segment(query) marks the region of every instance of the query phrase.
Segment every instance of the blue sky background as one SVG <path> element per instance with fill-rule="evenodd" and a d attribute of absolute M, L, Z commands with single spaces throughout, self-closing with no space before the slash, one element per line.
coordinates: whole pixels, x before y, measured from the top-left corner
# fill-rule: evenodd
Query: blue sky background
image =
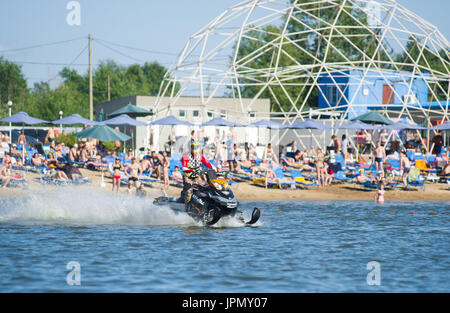
<path fill-rule="evenodd" d="M 94 41 L 93 46 L 93 61 L 96 65 L 100 60 L 113 59 L 120 64 L 130 64 L 156 60 L 167 67 L 172 63 L 191 35 L 229 7 L 240 2 L 232 0 L 116 0 L 79 0 L 81 7 L 81 26 L 70 26 L 65 22 L 69 10 L 65 9 L 69 0 L 0 0 L 0 55 L 12 61 L 23 62 L 23 71 L 31 87 L 35 81 L 50 80 L 51 86 L 57 85 L 59 81 L 57 75 L 64 65 L 75 61 L 73 67 L 83 73 L 87 70 L 88 57 L 87 36 L 90 32 L 93 37 L 120 44 L 155 51 L 155 53 L 142 52 L 113 47 L 129 56 L 122 55 L 107 49 Z M 450 0 L 398 0 L 399 3 L 438 27 L 446 38 L 450 39 L 450 20 L 447 15 L 450 10 Z M 14 49 L 73 39 L 81 38 L 67 43 L 38 48 L 13 51 L 3 51 L 9 49 Z M 26 62 L 38 63 L 32 65 Z"/>

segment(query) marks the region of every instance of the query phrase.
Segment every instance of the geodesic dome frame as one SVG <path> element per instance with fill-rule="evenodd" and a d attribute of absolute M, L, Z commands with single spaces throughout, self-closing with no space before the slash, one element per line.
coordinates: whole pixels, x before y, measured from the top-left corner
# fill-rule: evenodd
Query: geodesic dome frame
<path fill-rule="evenodd" d="M 169 97 L 172 104 L 182 96 L 198 96 L 205 108 L 213 97 L 224 96 L 232 97 L 240 101 L 242 112 L 251 112 L 252 101 L 244 105 L 243 98 L 271 98 L 271 111 L 267 115 L 282 118 L 284 124 L 290 124 L 311 116 L 311 107 L 316 117 L 327 117 L 335 120 L 335 125 L 340 125 L 349 117 L 365 110 L 376 109 L 393 118 L 404 117 L 423 124 L 429 124 L 431 119 L 444 121 L 449 119 L 448 107 L 450 87 L 450 44 L 436 27 L 392 0 L 375 1 L 363 0 L 293 0 L 289 1 L 267 0 L 247 0 L 229 8 L 196 33 L 191 36 L 175 63 L 169 70 L 161 86 L 158 98 Z M 370 103 L 360 98 L 360 93 L 371 93 L 370 87 L 366 90 L 366 86 L 375 86 L 375 82 L 391 87 L 388 104 L 382 95 Z M 334 104 L 327 93 L 330 87 L 335 87 Z M 421 97 L 417 96 L 416 81 L 421 83 Z M 160 101 L 156 100 L 155 108 L 157 112 Z M 321 100 L 322 106 L 316 107 Z"/>

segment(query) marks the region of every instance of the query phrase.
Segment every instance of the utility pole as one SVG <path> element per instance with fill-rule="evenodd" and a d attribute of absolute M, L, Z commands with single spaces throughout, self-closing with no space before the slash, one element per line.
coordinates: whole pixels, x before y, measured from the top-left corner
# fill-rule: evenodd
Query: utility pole
<path fill-rule="evenodd" d="M 89 36 L 89 100 L 90 116 L 90 120 L 93 120 L 93 91 L 92 72 L 92 38 L 90 33 Z"/>
<path fill-rule="evenodd" d="M 108 101 L 112 100 L 111 99 L 110 88 L 110 76 L 108 73 L 107 81 L 108 97 Z"/>

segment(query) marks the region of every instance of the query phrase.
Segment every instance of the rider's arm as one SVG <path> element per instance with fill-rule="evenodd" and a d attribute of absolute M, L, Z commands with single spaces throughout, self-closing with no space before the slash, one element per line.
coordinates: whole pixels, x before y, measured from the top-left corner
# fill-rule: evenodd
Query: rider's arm
<path fill-rule="evenodd" d="M 201 159 L 202 163 L 209 168 L 216 170 L 218 170 L 205 158 L 202 154 Z"/>

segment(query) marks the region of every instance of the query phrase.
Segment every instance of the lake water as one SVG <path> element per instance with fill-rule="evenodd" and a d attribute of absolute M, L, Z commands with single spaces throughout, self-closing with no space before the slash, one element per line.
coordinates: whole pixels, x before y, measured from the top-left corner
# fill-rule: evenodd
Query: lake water
<path fill-rule="evenodd" d="M 62 188 L 59 192 L 52 195 L 38 194 L 26 199 L 0 200 L 0 292 L 296 292 L 418 292 L 450 292 L 449 224 L 450 202 L 391 202 L 381 205 L 370 202 L 241 202 L 248 218 L 254 206 L 263 210 L 260 222 L 254 227 L 244 227 L 236 221 L 229 220 L 214 228 L 198 227 L 186 214 L 176 214 L 167 208 L 153 206 L 149 200 L 104 194 L 92 194 L 90 190 Z M 376 261 L 377 267 L 367 267 L 369 261 Z M 71 285 L 67 282 L 77 282 L 78 277 L 81 285 Z M 379 285 L 368 285 L 374 278 Z M 75 275 L 79 265 L 79 275 Z"/>

